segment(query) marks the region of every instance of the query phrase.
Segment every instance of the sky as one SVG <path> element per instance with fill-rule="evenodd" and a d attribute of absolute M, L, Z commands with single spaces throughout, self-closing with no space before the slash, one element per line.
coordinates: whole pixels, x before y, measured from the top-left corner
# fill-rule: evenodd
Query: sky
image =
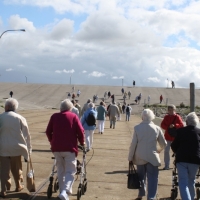
<path fill-rule="evenodd" d="M 122 85 L 130 87 L 135 79 L 136 86 L 147 87 L 164 87 L 171 86 L 171 79 L 175 82 L 175 87 L 189 87 L 189 82 L 194 82 L 196 87 L 200 87 L 200 1 L 194 0 L 76 0 L 0 0 L 0 34 L 7 30 L 14 30 L 25 29 L 25 32 L 19 31 L 11 31 L 4 33 L 0 39 L 0 82 L 9 82 L 31 83 L 62 84 L 70 84 L 93 85 L 111 85 L 118 86 Z"/>

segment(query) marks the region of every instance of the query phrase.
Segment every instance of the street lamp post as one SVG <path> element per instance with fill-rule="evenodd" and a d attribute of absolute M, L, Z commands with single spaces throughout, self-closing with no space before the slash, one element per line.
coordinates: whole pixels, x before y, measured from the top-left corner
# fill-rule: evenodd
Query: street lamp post
<path fill-rule="evenodd" d="M 122 80 L 122 88 L 123 86 L 123 78 Z"/>
<path fill-rule="evenodd" d="M 70 77 L 70 86 L 71 84 L 71 75 Z"/>
<path fill-rule="evenodd" d="M 17 29 L 15 30 L 7 30 L 3 32 L 0 36 L 0 40 L 1 38 L 2 37 L 4 33 L 11 31 L 21 31 L 25 32 L 25 29 Z"/>
<path fill-rule="evenodd" d="M 27 76 L 25 76 L 26 80 L 26 84 L 27 82 Z"/>

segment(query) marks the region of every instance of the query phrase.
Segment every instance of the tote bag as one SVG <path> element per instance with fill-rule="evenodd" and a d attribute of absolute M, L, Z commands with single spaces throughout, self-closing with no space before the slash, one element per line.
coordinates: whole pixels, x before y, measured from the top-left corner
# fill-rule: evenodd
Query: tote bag
<path fill-rule="evenodd" d="M 176 137 L 177 131 L 178 130 L 174 127 L 172 128 L 168 128 L 168 134 L 172 137 Z M 173 125 L 176 119 L 176 114 L 172 123 Z"/>
<path fill-rule="evenodd" d="M 128 176 L 127 187 L 129 189 L 137 189 L 141 188 L 141 182 L 139 180 L 138 174 L 135 169 L 133 164 L 129 164 L 129 172 L 127 176 Z"/>
<path fill-rule="evenodd" d="M 27 161 L 27 167 L 26 182 L 27 188 L 29 192 L 35 192 L 36 190 L 34 178 L 34 172 L 32 164 L 30 154 L 29 157 L 29 161 Z"/>

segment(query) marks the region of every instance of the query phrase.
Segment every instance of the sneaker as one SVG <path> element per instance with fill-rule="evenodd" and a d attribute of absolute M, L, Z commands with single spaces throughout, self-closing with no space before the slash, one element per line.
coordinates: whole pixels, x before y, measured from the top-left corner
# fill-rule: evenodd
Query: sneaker
<path fill-rule="evenodd" d="M 103 134 L 103 132 L 100 133 Z"/>
<path fill-rule="evenodd" d="M 68 195 L 64 189 L 59 195 L 58 198 L 62 200 L 69 200 Z"/>
<path fill-rule="evenodd" d="M 112 128 L 112 125 L 110 125 L 110 128 Z"/>
<path fill-rule="evenodd" d="M 163 170 L 169 170 L 169 168 L 168 167 L 164 167 Z"/>

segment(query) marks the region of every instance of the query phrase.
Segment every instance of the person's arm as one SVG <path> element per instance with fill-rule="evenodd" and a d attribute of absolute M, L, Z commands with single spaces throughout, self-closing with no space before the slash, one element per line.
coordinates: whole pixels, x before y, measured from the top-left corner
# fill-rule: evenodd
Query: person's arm
<path fill-rule="evenodd" d="M 180 116 L 178 115 L 176 115 L 175 128 L 178 128 L 176 129 L 183 127 L 184 125 L 182 120 Z"/>
<path fill-rule="evenodd" d="M 158 151 L 160 152 L 161 151 L 166 147 L 167 143 L 165 139 L 164 135 L 160 127 L 158 127 L 158 132 L 159 132 L 157 140 L 159 144 L 159 146 L 162 148 Z"/>
<path fill-rule="evenodd" d="M 177 134 L 175 138 L 171 144 L 171 148 L 174 153 L 176 153 L 179 147 L 180 143 L 180 138 L 179 140 L 180 135 L 179 137 L 179 132 L 177 129 Z"/>
<path fill-rule="evenodd" d="M 169 125 L 167 121 L 167 116 L 165 116 L 161 123 L 161 128 L 165 130 L 167 130 L 169 127 Z"/>
<path fill-rule="evenodd" d="M 53 116 L 51 116 L 51 117 L 46 130 L 46 135 L 49 141 L 50 142 L 51 142 L 53 133 Z"/>
<path fill-rule="evenodd" d="M 137 134 L 135 130 L 134 129 L 134 134 L 132 140 L 129 150 L 128 160 L 130 163 L 133 159 L 133 155 L 134 156 L 138 141 Z"/>
<path fill-rule="evenodd" d="M 23 135 L 26 141 L 28 152 L 31 153 L 32 152 L 31 139 L 30 132 L 29 131 L 27 122 L 25 118 L 22 118 L 21 121 L 21 126 Z"/>

